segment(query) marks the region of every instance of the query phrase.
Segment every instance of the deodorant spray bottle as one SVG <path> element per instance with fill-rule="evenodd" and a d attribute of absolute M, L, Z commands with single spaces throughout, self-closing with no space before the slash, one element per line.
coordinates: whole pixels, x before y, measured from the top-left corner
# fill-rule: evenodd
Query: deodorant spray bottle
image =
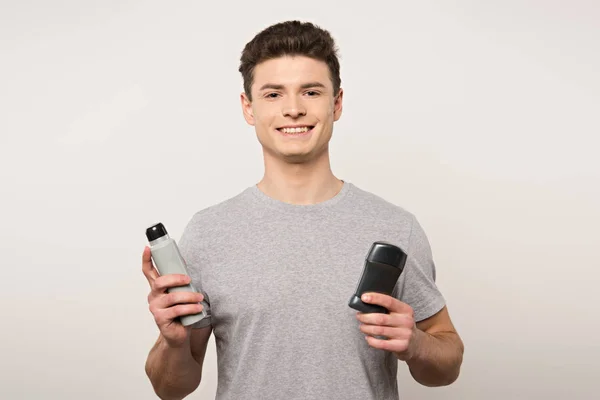
<path fill-rule="evenodd" d="M 170 237 L 165 227 L 161 222 L 146 229 L 146 234 L 151 252 L 152 259 L 160 275 L 177 274 L 189 275 L 186 266 L 186 264 L 174 239 Z M 203 319 L 207 314 L 206 309 L 207 305 L 203 300 L 202 304 L 204 308 L 200 313 L 180 316 L 180 321 L 185 326 L 189 326 Z M 170 292 L 180 291 L 198 292 L 190 282 L 189 284 L 182 286 L 170 288 L 166 291 Z"/>

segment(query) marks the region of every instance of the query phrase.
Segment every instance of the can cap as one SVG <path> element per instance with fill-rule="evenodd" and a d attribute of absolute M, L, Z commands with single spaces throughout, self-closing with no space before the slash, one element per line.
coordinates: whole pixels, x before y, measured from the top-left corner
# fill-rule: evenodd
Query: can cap
<path fill-rule="evenodd" d="M 373 244 L 366 259 L 371 262 L 376 262 L 393 266 L 397 268 L 403 269 L 407 258 L 406 253 L 398 247 L 389 243 L 380 241 Z"/>
<path fill-rule="evenodd" d="M 164 225 L 162 223 L 158 223 L 146 229 L 146 235 L 148 240 L 151 241 L 155 240 L 168 234 L 166 229 Z"/>

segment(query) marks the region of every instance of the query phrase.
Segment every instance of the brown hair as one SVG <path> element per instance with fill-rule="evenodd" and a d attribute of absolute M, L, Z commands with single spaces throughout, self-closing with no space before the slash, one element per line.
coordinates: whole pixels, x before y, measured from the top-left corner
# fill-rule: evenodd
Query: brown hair
<path fill-rule="evenodd" d="M 335 42 L 329 32 L 309 22 L 302 22 L 293 20 L 278 23 L 268 27 L 257 34 L 243 49 L 240 61 L 239 71 L 242 75 L 244 83 L 244 91 L 251 101 L 251 88 L 253 81 L 253 73 L 257 64 L 272 59 L 287 55 L 301 55 L 325 62 L 328 66 L 334 90 L 334 96 L 337 95 L 341 85 L 340 68 Z"/>

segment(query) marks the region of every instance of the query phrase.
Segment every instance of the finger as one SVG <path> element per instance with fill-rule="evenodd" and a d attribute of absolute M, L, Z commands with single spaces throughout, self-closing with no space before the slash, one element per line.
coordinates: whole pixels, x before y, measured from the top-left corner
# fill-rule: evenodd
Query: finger
<path fill-rule="evenodd" d="M 160 276 L 153 280 L 153 291 L 163 292 L 171 288 L 183 286 L 188 284 L 191 282 L 191 278 L 187 275 L 183 274 L 167 274 L 169 275 Z"/>
<path fill-rule="evenodd" d="M 166 325 L 172 323 L 174 319 L 175 319 L 183 315 L 195 314 L 201 312 L 203 308 L 201 304 L 186 304 L 182 305 L 176 305 L 176 306 L 164 309 L 157 309 L 153 307 L 149 307 L 152 313 L 158 326 Z"/>
<path fill-rule="evenodd" d="M 373 292 L 362 294 L 361 300 L 367 303 L 379 305 L 387 309 L 390 313 L 394 312 L 399 313 L 412 314 L 413 312 L 412 307 L 391 296 L 379 293 Z"/>
<path fill-rule="evenodd" d="M 367 342 L 371 347 L 388 351 L 399 353 L 405 352 L 408 348 L 409 344 L 409 340 L 397 339 L 380 339 L 369 336 L 366 336 L 365 338 Z"/>
<path fill-rule="evenodd" d="M 158 297 L 154 302 L 155 306 L 160 309 L 164 309 L 180 304 L 193 304 L 200 303 L 204 298 L 201 293 L 189 292 L 182 292 L 172 292 L 168 294 Z"/>
<path fill-rule="evenodd" d="M 414 320 L 412 316 L 407 314 L 391 313 L 392 314 L 372 313 L 357 313 L 357 319 L 364 324 L 377 325 L 384 326 L 399 327 L 412 328 L 414 324 Z"/>
<path fill-rule="evenodd" d="M 164 316 L 167 321 L 171 321 L 181 316 L 186 315 L 196 314 L 201 312 L 204 307 L 200 304 L 187 304 L 183 305 L 177 305 L 164 310 Z"/>
<path fill-rule="evenodd" d="M 385 337 L 389 339 L 406 340 L 410 340 L 412 334 L 412 330 L 408 328 L 400 327 L 392 327 L 376 325 L 371 325 L 361 324 L 360 329 L 364 334 L 368 335 L 381 337 L 381 336 Z"/>
<path fill-rule="evenodd" d="M 151 257 L 151 253 L 150 249 L 147 245 L 144 249 L 142 256 L 142 270 L 144 274 L 150 283 L 156 279 L 159 275 L 153 265 Z"/>

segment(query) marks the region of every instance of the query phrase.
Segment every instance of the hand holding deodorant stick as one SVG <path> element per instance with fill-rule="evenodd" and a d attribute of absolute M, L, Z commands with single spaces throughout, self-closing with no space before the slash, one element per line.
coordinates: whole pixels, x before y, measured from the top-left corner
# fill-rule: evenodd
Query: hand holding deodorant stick
<path fill-rule="evenodd" d="M 160 275 L 177 274 L 189 275 L 187 271 L 186 264 L 174 239 L 169 236 L 166 229 L 162 223 L 159 223 L 150 227 L 146 230 L 146 234 L 151 251 L 152 259 Z M 203 319 L 207 314 L 206 309 L 207 305 L 203 300 L 202 304 L 204 308 L 200 313 L 180 316 L 181 325 L 187 326 L 191 325 Z M 168 293 L 176 291 L 198 292 L 191 284 L 167 289 Z"/>
<path fill-rule="evenodd" d="M 399 277 L 403 271 L 407 258 L 407 256 L 401 248 L 385 242 L 375 242 L 371 247 L 365 261 L 362 274 L 354 294 L 351 298 L 348 305 L 352 308 L 364 313 L 390 313 L 387 309 L 378 305 L 365 303 L 361 299 L 362 294 L 369 292 L 374 292 L 391 295 Z"/>

